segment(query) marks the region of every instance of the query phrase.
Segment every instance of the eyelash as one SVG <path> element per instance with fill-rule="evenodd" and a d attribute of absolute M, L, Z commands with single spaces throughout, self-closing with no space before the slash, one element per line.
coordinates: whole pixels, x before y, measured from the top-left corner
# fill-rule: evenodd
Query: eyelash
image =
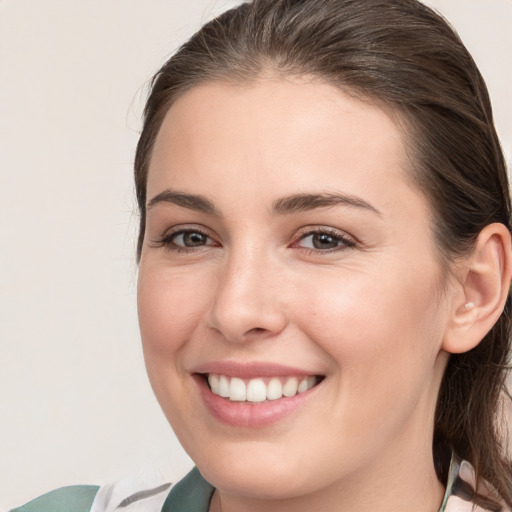
<path fill-rule="evenodd" d="M 195 247 L 190 247 L 178 245 L 172 241 L 179 235 L 194 234 L 198 234 L 206 238 L 211 240 L 211 236 L 207 232 L 202 230 L 198 228 L 179 228 L 181 229 L 172 230 L 164 234 L 164 235 L 153 241 L 153 247 L 162 247 L 170 251 L 181 253 L 185 252 L 186 253 L 195 252 L 197 249 L 197 247 L 202 247 L 207 246 L 207 244 Z"/>
<path fill-rule="evenodd" d="M 305 228 L 297 241 L 292 243 L 290 247 L 300 249 L 309 254 L 323 254 L 335 252 L 356 246 L 356 241 L 336 229 L 324 227 L 314 228 Z M 153 247 L 162 247 L 168 250 L 178 253 L 188 253 L 197 251 L 197 249 L 202 247 L 215 245 L 217 244 L 206 244 L 193 247 L 178 245 L 173 241 L 178 235 L 194 234 L 198 234 L 207 239 L 212 240 L 211 236 L 205 231 L 198 228 L 182 228 L 167 232 L 164 235 L 153 241 Z M 315 235 L 327 235 L 335 240 L 340 242 L 339 246 L 327 249 L 319 249 L 304 247 L 300 247 L 300 242 Z"/>
<path fill-rule="evenodd" d="M 322 227 L 312 229 L 308 227 L 299 237 L 298 241 L 293 243 L 291 247 L 297 247 L 299 243 L 309 237 L 316 235 L 327 235 L 340 242 L 339 246 L 327 249 L 319 249 L 303 247 L 298 247 L 310 254 L 323 254 L 335 252 L 351 248 L 356 246 L 356 240 L 337 230 L 332 228 Z"/>

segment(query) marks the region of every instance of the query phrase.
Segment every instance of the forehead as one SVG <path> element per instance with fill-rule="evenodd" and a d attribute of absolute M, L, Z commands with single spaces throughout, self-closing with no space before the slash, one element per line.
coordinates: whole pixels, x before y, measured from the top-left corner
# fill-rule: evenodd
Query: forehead
<path fill-rule="evenodd" d="M 274 194 L 296 192 L 313 188 L 342 188 L 345 193 L 364 193 L 380 195 L 380 201 L 391 199 L 381 190 L 387 182 L 390 193 L 398 182 L 402 187 L 407 184 L 407 159 L 401 130 L 390 113 L 374 103 L 357 99 L 328 84 L 300 79 L 272 79 L 268 78 L 243 85 L 216 83 L 197 86 L 184 94 L 171 107 L 165 118 L 155 143 L 148 178 L 148 198 L 167 187 L 203 189 L 197 192 L 218 191 L 217 185 L 221 179 L 232 192 L 265 188 Z M 292 187 L 298 190 L 279 190 Z"/>

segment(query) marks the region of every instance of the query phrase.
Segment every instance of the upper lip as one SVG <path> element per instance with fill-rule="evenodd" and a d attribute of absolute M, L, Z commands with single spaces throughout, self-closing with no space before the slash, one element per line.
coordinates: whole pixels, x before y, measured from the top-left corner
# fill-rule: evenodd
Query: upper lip
<path fill-rule="evenodd" d="M 306 376 L 319 375 L 317 372 L 296 368 L 289 366 L 267 362 L 253 362 L 249 363 L 245 362 L 227 361 L 216 361 L 198 365 L 192 369 L 190 373 L 195 374 L 217 374 L 247 379 L 254 378 L 259 378 L 281 376 Z"/>

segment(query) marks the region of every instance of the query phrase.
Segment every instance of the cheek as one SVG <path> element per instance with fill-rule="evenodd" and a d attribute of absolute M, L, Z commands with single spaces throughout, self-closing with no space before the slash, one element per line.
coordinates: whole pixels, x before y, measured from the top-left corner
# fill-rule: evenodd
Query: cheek
<path fill-rule="evenodd" d="M 437 393 L 436 367 L 443 327 L 443 319 L 435 299 L 438 295 L 437 280 L 432 272 L 428 275 L 403 276 L 402 280 L 369 275 L 352 280 L 347 275 L 343 282 L 330 280 L 309 290 L 308 301 L 303 304 L 301 328 L 330 358 L 330 374 L 333 384 L 333 405 L 328 412 L 328 417 L 337 420 L 339 435 L 352 441 L 354 453 L 367 453 L 369 448 L 393 436 L 417 411 L 421 411 L 422 424 L 429 425 Z"/>
<path fill-rule="evenodd" d="M 200 322 L 208 302 L 208 287 L 200 273 L 174 271 L 164 268 L 156 268 L 146 269 L 141 266 L 138 283 L 138 310 L 140 327 L 143 346 L 146 358 L 157 357 L 167 358 L 175 356 L 187 341 Z"/>
<path fill-rule="evenodd" d="M 347 273 L 337 280 L 334 276 L 324 280 L 308 290 L 307 299 L 303 306 L 303 312 L 297 318 L 303 318 L 302 329 L 329 354 L 342 371 L 341 375 L 354 369 L 363 380 L 372 372 L 385 374 L 388 380 L 391 367 L 407 374 L 413 379 L 413 373 L 420 368 L 428 370 L 428 364 L 433 364 L 440 347 L 443 329 L 443 311 L 438 305 L 439 278 L 435 268 L 422 272 L 414 270 L 399 272 L 395 269 L 380 267 L 381 272 Z"/>

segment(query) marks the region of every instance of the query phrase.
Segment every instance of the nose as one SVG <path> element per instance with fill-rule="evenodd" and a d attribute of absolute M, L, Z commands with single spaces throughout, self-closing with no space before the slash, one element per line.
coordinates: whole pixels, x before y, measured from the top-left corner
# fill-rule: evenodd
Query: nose
<path fill-rule="evenodd" d="M 209 321 L 210 327 L 222 334 L 223 338 L 232 343 L 240 343 L 252 340 L 270 338 L 280 333 L 285 327 L 287 323 L 287 316 L 282 299 L 283 295 L 283 286 L 280 278 L 279 265 L 272 261 L 268 254 L 263 251 L 258 252 L 247 250 L 231 254 L 225 263 L 219 276 Z"/>

